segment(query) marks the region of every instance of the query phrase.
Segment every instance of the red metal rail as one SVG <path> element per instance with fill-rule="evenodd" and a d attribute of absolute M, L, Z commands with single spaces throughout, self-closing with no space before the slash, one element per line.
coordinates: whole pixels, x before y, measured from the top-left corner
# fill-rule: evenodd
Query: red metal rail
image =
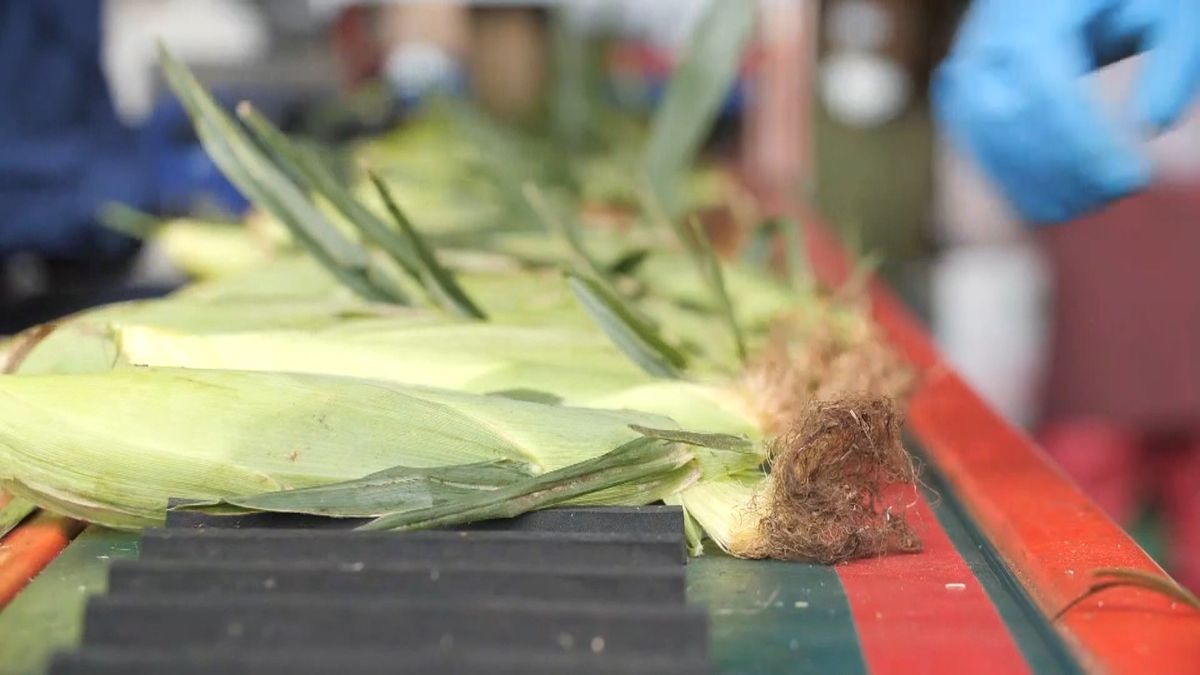
<path fill-rule="evenodd" d="M 1153 560 L 1069 481 L 1031 439 L 1005 422 L 980 399 L 940 356 L 923 326 L 886 287 L 876 281 L 871 286 L 872 313 L 890 341 L 921 371 L 920 383 L 907 408 L 910 428 L 967 508 L 971 516 L 1045 614 L 1052 616 L 1088 589 L 1091 570 L 1104 567 L 1127 567 L 1165 574 Z M 1058 624 L 1060 632 L 1089 672 L 1120 674 L 1193 672 L 1200 667 L 1200 613 L 1151 592 L 1130 588 L 1117 588 L 1102 593 L 1074 608 Z M 795 211 L 793 215 L 809 225 L 809 249 L 817 277 L 833 286 L 846 278 L 850 267 L 838 241 L 807 214 Z"/>
<path fill-rule="evenodd" d="M 80 522 L 43 513 L 32 517 L 0 540 L 0 610 L 4 607 L 25 585 L 65 548 L 72 538 L 82 530 L 84 525 Z"/>

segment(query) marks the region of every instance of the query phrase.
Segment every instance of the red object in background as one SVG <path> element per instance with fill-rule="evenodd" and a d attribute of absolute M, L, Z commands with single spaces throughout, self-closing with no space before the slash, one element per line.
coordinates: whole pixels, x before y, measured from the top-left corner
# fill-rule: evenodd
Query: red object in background
<path fill-rule="evenodd" d="M 1167 523 L 1168 537 L 1172 544 L 1171 565 L 1175 578 L 1193 591 L 1200 592 L 1200 437 L 1190 439 L 1180 448 L 1160 460 L 1160 500 Z"/>
<path fill-rule="evenodd" d="M 1170 549 L 1169 569 L 1176 580 L 1194 590 L 1200 590 L 1200 434 L 1179 436 L 1140 435 L 1128 429 L 1099 419 L 1059 422 L 1048 426 L 1041 435 L 1041 444 L 1085 493 L 1120 524 L 1130 525 L 1143 498 L 1151 497 L 1160 509 L 1165 522 Z"/>
<path fill-rule="evenodd" d="M 1200 256 L 1200 187 L 1158 186 L 1074 223 L 1044 230 L 1040 235 L 1054 274 L 1053 342 L 1046 391 L 1046 423 L 1041 442 L 1078 484 L 1117 521 L 1129 525 L 1140 498 L 1156 498 L 1166 522 L 1173 576 L 1192 588 L 1200 588 L 1200 428 Z"/>
<path fill-rule="evenodd" d="M 1082 220 L 1042 230 L 1040 236 L 1053 270 L 1056 302 L 1053 311 L 1054 333 L 1045 404 L 1047 422 L 1099 418 L 1139 431 L 1158 433 L 1200 430 L 1200 188 L 1156 187 Z"/>
<path fill-rule="evenodd" d="M 1128 526 L 1137 515 L 1142 481 L 1141 464 L 1143 446 L 1136 434 L 1102 419 L 1090 419 L 1071 423 L 1050 424 L 1040 435 L 1040 443 L 1047 452 L 1096 504 L 1117 522 Z"/>
<path fill-rule="evenodd" d="M 373 25 L 374 7 L 352 6 L 341 11 L 334 23 L 331 32 L 332 50 L 338 61 L 341 73 L 342 81 L 352 88 L 378 72 L 382 60 L 381 50 Z"/>

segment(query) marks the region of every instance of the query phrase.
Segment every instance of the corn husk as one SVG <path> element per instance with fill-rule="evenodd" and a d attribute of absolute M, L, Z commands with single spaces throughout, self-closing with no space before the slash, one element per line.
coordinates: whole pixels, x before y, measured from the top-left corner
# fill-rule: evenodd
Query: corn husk
<path fill-rule="evenodd" d="M 0 377 L 5 414 L 0 420 L 0 483 L 12 493 L 58 512 L 114 527 L 137 527 L 161 522 L 169 497 L 208 499 L 304 487 L 351 479 L 399 466 L 432 467 L 502 459 L 525 463 L 537 474 L 601 455 L 640 436 L 629 424 L 668 428 L 677 426 L 671 419 L 640 412 L 582 409 L 347 378 L 294 374 L 134 368 L 101 374 Z M 664 496 L 640 495 L 637 500 Z"/>
<path fill-rule="evenodd" d="M 272 259 L 273 252 L 267 243 L 254 236 L 249 229 L 236 224 L 211 222 L 189 219 L 176 219 L 165 223 L 155 232 L 154 241 L 173 264 L 189 277 L 196 279 L 210 279 L 226 277 L 261 267 Z"/>
<path fill-rule="evenodd" d="M 19 497 L 15 497 L 0 490 L 0 538 L 2 538 L 19 525 L 37 509 L 36 505 L 29 501 Z"/>
<path fill-rule="evenodd" d="M 644 375 L 599 336 L 567 330 L 540 329 L 473 323 L 448 324 L 366 329 L 317 333 L 271 332 L 188 336 L 142 327 L 117 328 L 121 356 L 133 365 L 319 373 L 379 379 L 405 384 L 431 386 L 479 394 L 494 394 L 594 408 L 639 410 L 666 416 L 695 431 L 761 437 L 759 417 L 744 396 L 730 387 L 696 382 L 658 380 Z"/>

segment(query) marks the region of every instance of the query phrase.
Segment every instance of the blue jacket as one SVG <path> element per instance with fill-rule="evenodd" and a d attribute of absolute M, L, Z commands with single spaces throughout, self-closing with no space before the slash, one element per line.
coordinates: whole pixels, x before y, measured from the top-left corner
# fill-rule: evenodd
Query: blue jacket
<path fill-rule="evenodd" d="M 129 247 L 129 242 L 97 225 L 96 210 L 108 201 L 120 201 L 141 209 L 154 205 L 154 178 L 136 133 L 119 123 L 100 64 L 100 0 L 0 0 L 0 214 L 0 256 L 29 251 L 51 258 L 79 258 L 113 255 Z"/>

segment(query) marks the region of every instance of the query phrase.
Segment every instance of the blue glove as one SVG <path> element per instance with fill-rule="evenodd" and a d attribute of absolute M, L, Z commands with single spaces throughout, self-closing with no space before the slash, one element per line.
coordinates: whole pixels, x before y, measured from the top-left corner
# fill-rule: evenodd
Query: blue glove
<path fill-rule="evenodd" d="M 1193 99 L 1200 84 L 1200 0 L 974 0 L 950 55 L 936 72 L 931 92 L 935 111 L 953 141 L 969 149 L 1021 215 L 1034 223 L 1062 222 L 1145 187 L 1152 177 L 1149 165 L 1137 149 L 1137 132 L 1156 133 L 1178 120 Z M 1149 52 L 1136 89 L 1132 114 L 1139 129 L 1126 129 L 1103 115 L 1081 78 L 1093 70 L 1141 51 Z"/>

